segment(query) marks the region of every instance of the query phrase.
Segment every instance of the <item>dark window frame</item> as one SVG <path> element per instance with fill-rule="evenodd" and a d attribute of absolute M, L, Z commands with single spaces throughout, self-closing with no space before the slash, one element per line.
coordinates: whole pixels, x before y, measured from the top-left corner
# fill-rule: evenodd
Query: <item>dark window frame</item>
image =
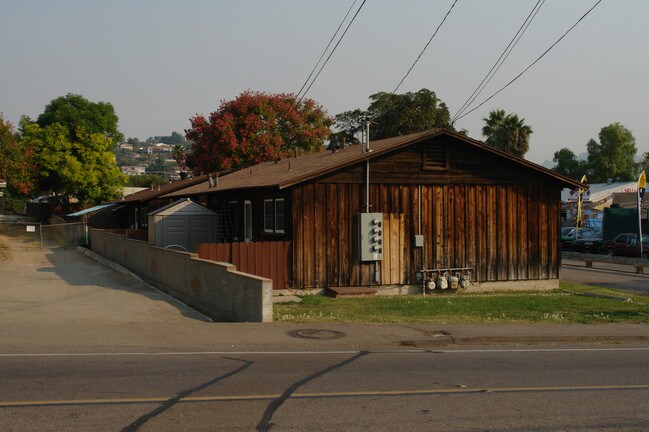
<path fill-rule="evenodd" d="M 253 219 L 252 215 L 253 211 L 252 200 L 244 200 L 244 221 L 243 225 L 244 229 L 244 241 L 249 242 L 253 241 Z"/>
<path fill-rule="evenodd" d="M 285 234 L 285 228 L 286 224 L 285 219 L 285 198 L 278 198 L 274 200 L 274 223 L 275 233 L 281 234 Z M 278 222 L 280 219 L 278 216 L 278 208 L 281 208 L 281 223 L 281 227 L 278 226 Z M 281 201 L 281 207 L 279 204 Z"/>
<path fill-rule="evenodd" d="M 285 198 L 265 198 L 263 201 L 263 223 L 264 233 L 272 235 L 274 234 L 283 235 L 286 231 L 286 215 Z M 281 208 L 281 214 L 277 211 Z M 281 221 L 281 227 L 279 222 L 279 221 Z"/>

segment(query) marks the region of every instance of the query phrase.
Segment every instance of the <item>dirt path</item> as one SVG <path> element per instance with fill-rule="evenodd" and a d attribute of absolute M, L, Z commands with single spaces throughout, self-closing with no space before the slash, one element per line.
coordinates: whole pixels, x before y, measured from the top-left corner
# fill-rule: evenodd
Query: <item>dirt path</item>
<path fill-rule="evenodd" d="M 4 237 L 0 236 L 0 262 L 8 260 L 10 255 L 9 254 L 9 246 L 7 241 Z"/>

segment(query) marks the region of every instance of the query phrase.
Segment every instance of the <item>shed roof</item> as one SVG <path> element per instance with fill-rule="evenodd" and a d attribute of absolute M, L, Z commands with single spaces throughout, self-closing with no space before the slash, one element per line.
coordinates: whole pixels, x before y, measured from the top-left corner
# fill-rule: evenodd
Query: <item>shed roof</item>
<path fill-rule="evenodd" d="M 148 214 L 150 216 L 160 216 L 179 215 L 184 216 L 207 215 L 216 215 L 216 213 L 209 209 L 195 202 L 188 198 L 180 199 L 169 204 Z"/>
<path fill-rule="evenodd" d="M 212 185 L 207 181 L 166 194 L 164 197 L 172 197 L 185 196 L 230 190 L 266 187 L 275 187 L 282 189 L 325 175 L 338 170 L 438 136 L 446 135 L 514 162 L 520 165 L 554 179 L 564 187 L 580 187 L 581 183 L 550 170 L 534 163 L 497 149 L 480 141 L 447 129 L 433 129 L 428 131 L 374 141 L 370 143 L 371 152 L 364 152 L 361 144 L 334 151 L 321 151 L 275 162 L 266 162 L 225 175 L 217 178 L 216 184 Z"/>

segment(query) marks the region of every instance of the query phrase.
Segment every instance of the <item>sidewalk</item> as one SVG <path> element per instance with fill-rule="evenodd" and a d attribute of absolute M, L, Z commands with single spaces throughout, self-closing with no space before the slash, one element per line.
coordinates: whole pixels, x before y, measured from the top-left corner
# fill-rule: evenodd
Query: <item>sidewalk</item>
<path fill-rule="evenodd" d="M 620 344 L 649 345 L 649 324 L 569 325 L 543 324 L 539 325 L 427 324 L 400 325 L 327 323 L 319 324 L 267 323 L 216 323 L 146 285 L 141 281 L 91 259 L 76 249 L 12 250 L 9 260 L 0 263 L 0 353 L 186 352 L 297 351 L 427 349 L 446 349 L 483 346 L 530 345 L 573 346 L 577 344 Z"/>

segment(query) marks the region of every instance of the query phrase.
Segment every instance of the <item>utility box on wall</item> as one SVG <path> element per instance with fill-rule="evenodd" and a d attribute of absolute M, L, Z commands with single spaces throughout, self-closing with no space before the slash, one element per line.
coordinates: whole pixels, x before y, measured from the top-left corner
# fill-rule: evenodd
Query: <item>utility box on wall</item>
<path fill-rule="evenodd" d="M 359 239 L 360 261 L 379 261 L 383 259 L 383 213 L 359 213 Z"/>

